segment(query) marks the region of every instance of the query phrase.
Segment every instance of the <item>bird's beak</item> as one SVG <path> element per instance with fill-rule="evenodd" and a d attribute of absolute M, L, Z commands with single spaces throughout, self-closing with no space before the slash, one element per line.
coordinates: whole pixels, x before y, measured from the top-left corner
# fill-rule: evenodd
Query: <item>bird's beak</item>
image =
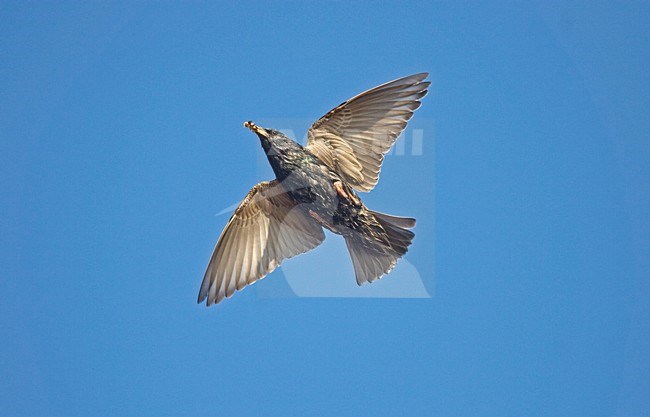
<path fill-rule="evenodd" d="M 268 132 L 263 128 L 257 125 L 251 121 L 246 121 L 243 126 L 249 129 L 258 135 L 263 137 L 268 138 L 269 136 Z"/>

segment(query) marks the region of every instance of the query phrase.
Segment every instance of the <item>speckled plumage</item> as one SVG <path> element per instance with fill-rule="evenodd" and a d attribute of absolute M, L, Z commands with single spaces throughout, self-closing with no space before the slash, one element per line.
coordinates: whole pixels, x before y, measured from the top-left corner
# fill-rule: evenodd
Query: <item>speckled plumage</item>
<path fill-rule="evenodd" d="M 299 203 L 301 209 L 318 214 L 319 223 L 333 232 L 342 235 L 352 235 L 360 232 L 384 244 L 388 244 L 386 233 L 375 218 L 363 204 L 355 204 L 351 199 L 347 199 L 339 195 L 333 185 L 337 181 L 342 183 L 346 193 L 360 200 L 357 194 L 348 186 L 344 184 L 340 176 L 323 162 L 299 144 L 286 137 L 282 133 L 272 129 L 266 129 L 270 137 L 260 136 L 261 143 L 276 177 L 294 200 Z"/>
<path fill-rule="evenodd" d="M 420 100 L 427 92 L 426 74 L 417 74 L 387 83 L 356 96 L 333 109 L 315 123 L 308 132 L 308 144 L 304 147 L 275 130 L 260 127 L 251 122 L 245 123 L 258 137 L 276 177 L 273 181 L 258 183 L 248 194 L 235 211 L 219 239 L 207 268 L 197 301 L 207 300 L 207 305 L 217 303 L 271 272 L 285 259 L 312 249 L 324 240 L 323 227 L 344 237 L 351 256 L 358 285 L 374 281 L 391 270 L 399 258 L 406 253 L 414 235 L 409 229 L 415 226 L 415 219 L 392 216 L 370 210 L 363 203 L 355 191 L 370 191 L 377 182 L 383 158 L 420 104 Z"/>

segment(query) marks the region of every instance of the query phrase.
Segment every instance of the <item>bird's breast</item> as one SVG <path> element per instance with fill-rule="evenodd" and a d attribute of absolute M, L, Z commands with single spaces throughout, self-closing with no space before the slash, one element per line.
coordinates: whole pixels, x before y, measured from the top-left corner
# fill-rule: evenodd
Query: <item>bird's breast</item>
<path fill-rule="evenodd" d="M 289 161 L 285 159 L 278 164 L 272 164 L 277 177 L 291 197 L 316 220 L 324 226 L 336 233 L 343 234 L 347 229 L 351 228 L 359 208 L 350 203 L 347 199 L 341 197 L 333 184 L 342 182 L 341 178 L 334 172 L 314 158 L 307 154 Z"/>

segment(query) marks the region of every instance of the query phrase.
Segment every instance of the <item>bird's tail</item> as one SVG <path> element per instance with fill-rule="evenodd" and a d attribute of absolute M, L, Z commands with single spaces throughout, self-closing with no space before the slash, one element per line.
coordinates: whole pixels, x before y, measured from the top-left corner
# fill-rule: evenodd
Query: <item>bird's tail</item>
<path fill-rule="evenodd" d="M 402 257 L 408 250 L 414 236 L 414 232 L 407 230 L 415 226 L 416 220 L 412 218 L 399 217 L 376 212 L 370 211 L 386 233 L 379 238 L 375 235 L 365 237 L 363 233 L 357 233 L 345 236 L 346 242 L 353 264 L 358 285 L 368 282 L 372 282 L 389 272 L 395 265 L 398 259 Z"/>

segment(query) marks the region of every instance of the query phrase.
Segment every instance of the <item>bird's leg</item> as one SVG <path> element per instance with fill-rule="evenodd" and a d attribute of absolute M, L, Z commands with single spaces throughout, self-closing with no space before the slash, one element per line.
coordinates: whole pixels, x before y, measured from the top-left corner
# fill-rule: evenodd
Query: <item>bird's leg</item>
<path fill-rule="evenodd" d="M 326 224 L 326 223 L 318 213 L 310 209 L 309 211 L 309 215 L 319 223 L 322 225 L 322 224 Z"/>
<path fill-rule="evenodd" d="M 359 198 L 352 192 L 349 193 L 350 199 L 355 206 L 360 207 L 362 204 Z"/>
<path fill-rule="evenodd" d="M 344 190 L 342 182 L 337 180 L 333 184 L 334 187 L 340 197 L 345 199 L 348 200 L 349 200 L 349 196 L 345 190 Z"/>
<path fill-rule="evenodd" d="M 335 232 L 334 231 L 331 225 L 327 222 L 316 212 L 310 209 L 308 212 L 309 212 L 310 217 L 311 217 L 315 220 L 322 226 L 333 232 Z"/>
<path fill-rule="evenodd" d="M 334 187 L 340 197 L 346 199 L 344 200 L 350 201 L 353 205 L 358 206 L 362 205 L 361 204 L 360 200 L 351 192 L 349 193 L 345 190 L 342 182 L 338 180 L 333 183 Z"/>

